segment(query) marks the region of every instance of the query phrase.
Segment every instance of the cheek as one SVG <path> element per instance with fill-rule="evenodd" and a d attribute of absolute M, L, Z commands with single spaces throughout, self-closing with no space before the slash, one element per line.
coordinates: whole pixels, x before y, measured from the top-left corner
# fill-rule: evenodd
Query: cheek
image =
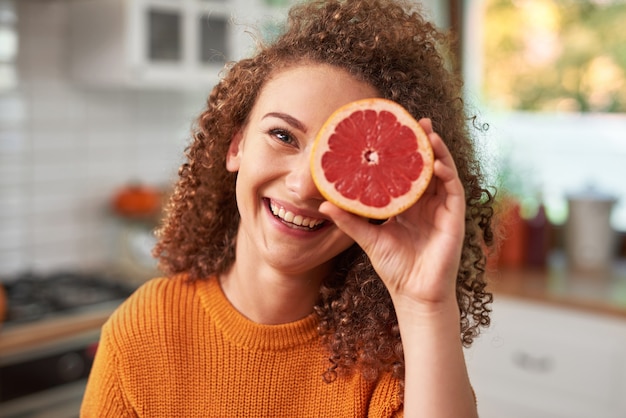
<path fill-rule="evenodd" d="M 337 234 L 333 246 L 333 248 L 337 255 L 341 253 L 352 246 L 355 242 L 353 239 L 339 230 L 337 230 L 336 233 Z"/>
<path fill-rule="evenodd" d="M 239 169 L 236 174 L 235 189 L 237 204 L 240 214 L 244 216 L 257 210 L 261 202 L 261 198 L 267 182 L 267 174 L 259 170 L 244 158 L 240 160 Z"/>
<path fill-rule="evenodd" d="M 250 185 L 248 184 L 246 172 L 245 170 L 239 170 L 236 177 L 235 188 L 237 203 L 240 208 L 240 213 L 242 209 L 246 209 L 240 206 L 245 206 L 245 201 L 250 199 L 246 197 L 249 192 Z"/>

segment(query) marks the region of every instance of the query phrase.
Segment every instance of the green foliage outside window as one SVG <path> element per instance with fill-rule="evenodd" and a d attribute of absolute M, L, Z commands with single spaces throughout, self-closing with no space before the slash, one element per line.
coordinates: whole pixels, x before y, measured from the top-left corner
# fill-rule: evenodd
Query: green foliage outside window
<path fill-rule="evenodd" d="M 483 82 L 483 95 L 488 104 L 495 109 L 556 112 L 561 111 L 586 112 L 626 112 L 626 0 L 485 0 Z"/>

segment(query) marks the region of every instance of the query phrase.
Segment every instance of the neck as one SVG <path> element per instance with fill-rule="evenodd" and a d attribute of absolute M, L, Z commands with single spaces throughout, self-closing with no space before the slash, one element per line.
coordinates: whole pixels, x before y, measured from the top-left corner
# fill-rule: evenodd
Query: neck
<path fill-rule="evenodd" d="M 304 318 L 313 312 L 313 308 L 318 298 L 322 275 L 310 273 L 299 275 L 291 275 L 281 274 L 270 268 L 259 268 L 235 262 L 233 266 L 225 273 L 220 276 L 220 283 L 227 298 L 240 313 L 256 323 L 272 325 L 292 322 Z"/>

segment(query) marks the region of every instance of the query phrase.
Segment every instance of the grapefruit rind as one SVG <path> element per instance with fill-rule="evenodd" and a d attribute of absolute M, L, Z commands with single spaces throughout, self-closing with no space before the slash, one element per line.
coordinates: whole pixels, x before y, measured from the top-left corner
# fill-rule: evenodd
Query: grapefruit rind
<path fill-rule="evenodd" d="M 428 137 L 420 125 L 406 109 L 394 101 L 378 98 L 372 98 L 351 102 L 337 109 L 326 121 L 318 133 L 312 148 L 310 164 L 311 172 L 314 183 L 324 198 L 342 209 L 361 216 L 372 219 L 386 219 L 399 214 L 413 205 L 424 193 L 433 175 L 434 154 Z M 413 152 L 420 155 L 423 165 L 416 179 L 411 181 L 409 190 L 396 197 L 390 197 L 388 203 L 378 207 L 363 203 L 358 198 L 349 198 L 337 190 L 335 186 L 336 181 L 329 181 L 322 166 L 322 159 L 330 150 L 329 141 L 340 122 L 345 120 L 358 111 L 367 111 L 372 110 L 379 114 L 384 111 L 392 113 L 400 124 L 410 129 L 415 134 L 416 148 Z M 350 141 L 344 146 L 353 148 L 354 144 Z M 364 154 L 370 152 L 366 150 L 361 150 Z M 333 149 L 337 149 L 336 141 Z M 350 172 L 345 175 L 350 176 Z"/>

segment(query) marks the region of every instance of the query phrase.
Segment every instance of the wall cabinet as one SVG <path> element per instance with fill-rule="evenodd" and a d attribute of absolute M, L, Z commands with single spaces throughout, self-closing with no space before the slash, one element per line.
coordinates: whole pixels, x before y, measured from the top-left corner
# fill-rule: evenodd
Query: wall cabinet
<path fill-rule="evenodd" d="M 481 418 L 590 418 L 622 418 L 626 416 L 626 319 L 589 313 L 533 302 L 499 296 L 493 306 L 492 326 L 482 334 L 465 353 L 471 380 L 477 395 Z"/>
<path fill-rule="evenodd" d="M 255 41 L 249 34 L 250 25 L 259 26 L 261 30 L 268 27 L 272 21 L 283 16 L 286 5 L 278 7 L 267 1 L 221 0 L 73 0 L 70 7 L 69 28 L 71 73 L 73 79 L 83 84 L 134 87 L 178 88 L 182 87 L 193 88 L 211 86 L 217 81 L 219 73 L 227 61 L 241 58 L 248 53 Z"/>

